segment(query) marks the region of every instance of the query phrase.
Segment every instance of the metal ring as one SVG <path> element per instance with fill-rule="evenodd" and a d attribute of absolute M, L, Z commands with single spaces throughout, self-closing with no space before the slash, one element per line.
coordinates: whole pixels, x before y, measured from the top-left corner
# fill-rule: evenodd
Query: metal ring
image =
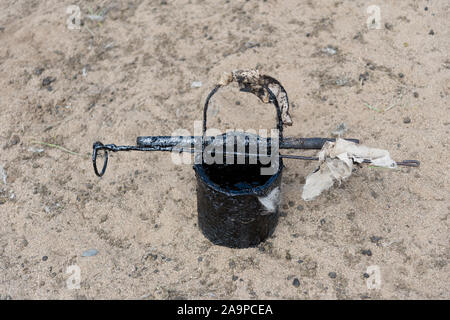
<path fill-rule="evenodd" d="M 97 141 L 93 145 L 93 154 L 92 158 L 94 170 L 95 174 L 99 177 L 102 177 L 104 174 L 106 170 L 108 161 L 108 154 L 107 149 L 102 143 Z M 100 150 L 104 150 L 105 156 L 103 167 L 100 173 L 99 174 L 96 161 L 97 159 L 97 151 Z"/>

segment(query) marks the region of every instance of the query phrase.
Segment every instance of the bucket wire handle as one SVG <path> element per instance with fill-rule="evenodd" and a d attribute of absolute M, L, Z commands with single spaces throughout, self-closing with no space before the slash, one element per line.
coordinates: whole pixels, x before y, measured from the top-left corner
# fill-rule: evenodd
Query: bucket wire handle
<path fill-rule="evenodd" d="M 275 107 L 277 114 L 277 129 L 279 133 L 279 141 L 282 141 L 283 137 L 283 125 L 282 114 L 279 105 L 278 101 L 275 95 L 268 86 L 264 86 L 264 89 L 266 89 L 269 95 L 269 102 L 272 102 Z M 203 123 L 202 146 L 202 153 L 204 150 L 206 140 L 207 120 L 207 113 L 209 105 L 210 100 L 212 97 L 223 85 L 217 85 L 208 95 L 204 106 L 203 115 Z"/>

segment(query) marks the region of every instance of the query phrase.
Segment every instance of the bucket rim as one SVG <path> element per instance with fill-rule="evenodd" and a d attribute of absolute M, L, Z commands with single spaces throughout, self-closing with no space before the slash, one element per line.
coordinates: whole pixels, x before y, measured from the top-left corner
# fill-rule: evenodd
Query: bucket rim
<path fill-rule="evenodd" d="M 261 196 L 266 194 L 269 188 L 278 178 L 281 174 L 284 167 L 283 163 L 282 158 L 278 158 L 279 164 L 277 172 L 273 175 L 263 184 L 259 186 L 253 188 L 249 188 L 240 190 L 234 190 L 226 189 L 211 180 L 204 170 L 203 163 L 194 165 L 193 168 L 195 171 L 197 178 L 199 178 L 210 188 L 218 192 L 228 195 L 232 196 L 249 195 L 256 195 Z"/>

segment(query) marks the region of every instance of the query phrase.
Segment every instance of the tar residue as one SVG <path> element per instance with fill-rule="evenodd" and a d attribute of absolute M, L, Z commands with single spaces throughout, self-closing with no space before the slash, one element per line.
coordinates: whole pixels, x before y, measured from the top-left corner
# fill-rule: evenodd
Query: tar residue
<path fill-rule="evenodd" d="M 237 164 L 231 165 L 223 164 L 221 165 L 216 164 L 212 165 L 204 165 L 204 169 L 206 174 L 212 182 L 218 185 L 222 188 L 230 190 L 238 190 L 252 189 L 256 187 L 264 185 L 270 178 L 270 175 L 261 175 L 261 171 L 262 165 L 256 164 L 251 165 L 247 164 Z"/>
<path fill-rule="evenodd" d="M 261 199 L 278 192 L 280 186 L 283 166 L 281 159 L 278 170 L 274 175 L 261 175 L 262 164 L 200 164 L 194 165 L 197 179 L 197 205 L 199 226 L 205 236 L 216 245 L 221 245 L 233 248 L 245 248 L 255 246 L 266 239 L 273 233 L 278 221 L 278 195 L 273 198 L 273 206 L 266 206 Z"/>

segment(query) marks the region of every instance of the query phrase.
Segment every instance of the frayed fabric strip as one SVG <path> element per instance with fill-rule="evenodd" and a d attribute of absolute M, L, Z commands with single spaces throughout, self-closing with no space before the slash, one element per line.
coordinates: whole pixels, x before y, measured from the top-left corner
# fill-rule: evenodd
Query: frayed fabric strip
<path fill-rule="evenodd" d="M 338 138 L 335 142 L 326 142 L 318 155 L 320 163 L 318 169 L 307 177 L 303 188 L 302 197 L 304 201 L 310 201 L 314 199 L 324 191 L 329 189 L 333 186 L 335 181 L 341 182 L 351 176 L 354 161 L 360 163 L 369 161 L 373 165 L 392 169 L 397 167 L 396 162 L 392 160 L 388 151 L 381 149 L 371 148 L 363 145 L 359 145 L 343 139 Z"/>

